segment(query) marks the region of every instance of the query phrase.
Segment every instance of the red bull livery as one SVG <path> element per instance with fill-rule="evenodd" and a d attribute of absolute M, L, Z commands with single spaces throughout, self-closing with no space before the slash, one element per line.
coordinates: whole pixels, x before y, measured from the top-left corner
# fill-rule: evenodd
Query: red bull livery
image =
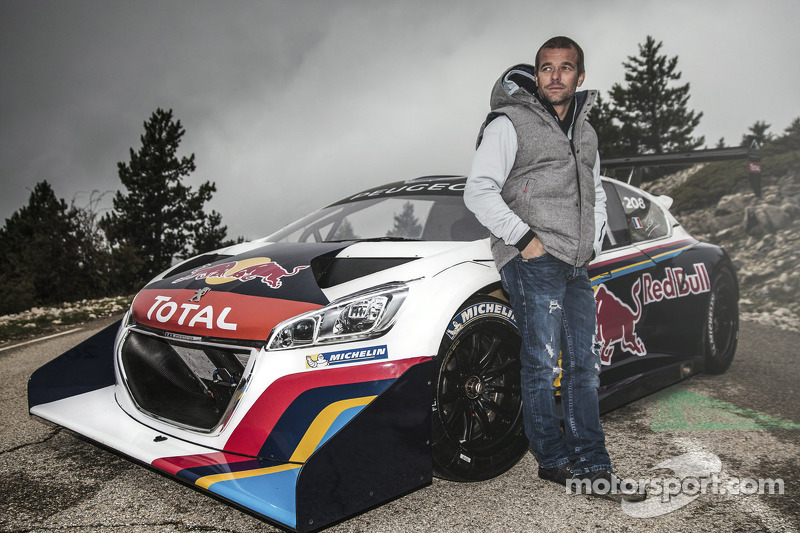
<path fill-rule="evenodd" d="M 464 177 L 436 176 L 394 183 L 353 194 L 269 236 L 208 253 L 172 267 L 141 289 L 123 319 L 35 371 L 28 383 L 29 412 L 292 531 L 315 531 L 431 483 L 433 475 L 456 481 L 484 481 L 513 467 L 529 447 L 523 431 L 519 377 L 520 335 L 490 253 L 488 234 L 463 204 Z M 609 215 L 603 253 L 589 266 L 597 304 L 597 336 L 602 358 L 600 397 L 604 412 L 701 371 L 721 373 L 732 363 L 738 336 L 738 290 L 734 268 L 723 249 L 694 240 L 667 211 L 671 200 L 604 178 Z"/>

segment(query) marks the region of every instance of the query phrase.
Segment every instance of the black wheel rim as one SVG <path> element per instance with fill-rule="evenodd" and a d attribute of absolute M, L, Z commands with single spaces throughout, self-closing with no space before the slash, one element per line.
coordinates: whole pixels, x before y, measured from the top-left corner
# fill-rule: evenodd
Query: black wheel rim
<path fill-rule="evenodd" d="M 438 412 L 444 431 L 451 440 L 460 444 L 460 448 L 468 453 L 486 454 L 506 445 L 518 433 L 522 411 L 519 381 L 519 339 L 504 328 L 485 324 L 466 335 L 450 349 L 446 357 L 439 377 L 437 401 Z"/>

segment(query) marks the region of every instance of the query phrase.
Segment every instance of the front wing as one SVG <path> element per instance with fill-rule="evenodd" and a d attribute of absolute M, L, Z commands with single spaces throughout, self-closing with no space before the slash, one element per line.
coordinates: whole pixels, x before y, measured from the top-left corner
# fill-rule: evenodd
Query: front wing
<path fill-rule="evenodd" d="M 118 323 L 109 327 L 38 369 L 29 379 L 28 394 L 30 413 L 67 428 L 87 438 L 279 525 L 295 531 L 314 531 L 429 484 L 433 478 L 430 439 L 433 363 L 430 356 L 401 361 L 405 368 L 399 376 L 380 380 L 382 392 L 366 399 L 338 400 L 320 408 L 318 399 L 326 397 L 325 391 L 316 389 L 313 419 L 305 430 L 305 438 L 277 425 L 269 433 L 268 439 L 296 442 L 296 452 L 289 461 L 274 461 L 255 455 L 235 454 L 195 444 L 149 427 L 132 418 L 120 408 L 115 397 L 113 356 Z M 375 386 L 374 372 L 364 372 L 365 365 L 351 367 L 353 386 L 363 390 L 365 384 L 359 376 L 368 375 Z M 301 446 L 309 447 L 309 434 L 322 435 L 312 439 L 311 448 L 302 454 Z M 291 403 L 295 412 L 304 408 L 299 400 Z"/>

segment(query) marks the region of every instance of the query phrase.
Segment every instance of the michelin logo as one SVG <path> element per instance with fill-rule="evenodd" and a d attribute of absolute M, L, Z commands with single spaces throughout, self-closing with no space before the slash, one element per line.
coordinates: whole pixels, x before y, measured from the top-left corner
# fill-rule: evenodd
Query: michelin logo
<path fill-rule="evenodd" d="M 371 347 L 358 349 L 324 353 L 308 356 L 306 356 L 306 368 L 317 368 L 375 360 L 388 358 L 388 347 L 385 345 Z"/>
<path fill-rule="evenodd" d="M 502 318 L 509 321 L 516 326 L 513 310 L 509 306 L 499 303 L 495 303 L 488 302 L 473 305 L 465 309 L 453 318 L 450 328 L 446 332 L 449 338 L 453 339 L 460 330 L 472 321 L 482 317 L 491 316 Z"/>

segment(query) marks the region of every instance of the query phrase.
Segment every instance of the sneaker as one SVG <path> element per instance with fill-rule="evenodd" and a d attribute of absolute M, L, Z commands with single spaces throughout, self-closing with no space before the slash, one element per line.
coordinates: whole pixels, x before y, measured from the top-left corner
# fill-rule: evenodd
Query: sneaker
<path fill-rule="evenodd" d="M 623 501 L 632 502 L 637 502 L 645 500 L 647 496 L 644 487 L 639 487 L 634 484 L 626 483 L 615 474 L 609 470 L 601 470 L 581 475 L 575 477 L 576 482 L 571 488 L 579 494 L 585 494 L 610 500 L 619 503 Z"/>
<path fill-rule="evenodd" d="M 554 468 L 545 468 L 539 467 L 538 472 L 538 477 L 547 480 L 566 486 L 567 479 L 571 479 L 573 476 L 572 465 L 571 461 Z"/>

